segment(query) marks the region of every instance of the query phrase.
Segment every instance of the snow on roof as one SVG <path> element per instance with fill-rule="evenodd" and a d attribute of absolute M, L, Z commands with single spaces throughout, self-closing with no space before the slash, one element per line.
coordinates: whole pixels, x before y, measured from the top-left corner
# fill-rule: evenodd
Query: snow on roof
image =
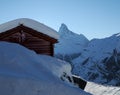
<path fill-rule="evenodd" d="M 4 32 L 11 29 L 16 27 L 20 25 L 20 24 L 24 24 L 23 25 L 33 29 L 37 31 L 47 35 L 53 38 L 58 39 L 59 37 L 58 33 L 53 29 L 37 21 L 31 19 L 25 18 L 21 18 L 19 19 L 13 20 L 0 25 L 0 33 L 3 32 Z"/>

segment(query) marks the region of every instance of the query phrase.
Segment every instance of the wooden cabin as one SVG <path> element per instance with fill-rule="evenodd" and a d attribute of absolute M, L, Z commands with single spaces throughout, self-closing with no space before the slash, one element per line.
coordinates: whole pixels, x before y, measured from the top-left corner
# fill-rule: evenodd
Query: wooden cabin
<path fill-rule="evenodd" d="M 15 43 L 17 43 L 29 49 L 33 50 L 37 53 L 39 54 L 43 54 L 53 56 L 54 52 L 54 45 L 57 41 L 58 35 L 54 30 L 40 23 L 30 19 L 25 19 L 26 18 L 22 19 L 18 19 L 4 24 L 0 26 L 0 41 L 5 41 Z M 35 25 L 37 26 L 34 26 Z M 44 29 L 41 29 L 42 28 Z"/>

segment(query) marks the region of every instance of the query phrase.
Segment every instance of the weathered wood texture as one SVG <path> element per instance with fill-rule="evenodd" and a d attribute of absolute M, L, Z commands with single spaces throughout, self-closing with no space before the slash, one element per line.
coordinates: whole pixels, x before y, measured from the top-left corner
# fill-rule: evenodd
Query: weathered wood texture
<path fill-rule="evenodd" d="M 53 56 L 54 52 L 54 43 L 58 42 L 57 41 L 57 40 L 48 36 L 37 31 L 22 25 L 21 25 L 17 27 L 4 32 L 0 33 L 0 41 L 5 41 L 9 42 L 18 43 L 29 49 L 33 50 L 37 53 L 40 54 L 44 54 Z"/>

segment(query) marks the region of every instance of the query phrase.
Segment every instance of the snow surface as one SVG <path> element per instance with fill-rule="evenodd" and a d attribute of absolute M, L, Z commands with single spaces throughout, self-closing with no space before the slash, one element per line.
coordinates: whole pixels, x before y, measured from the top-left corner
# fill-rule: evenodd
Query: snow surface
<path fill-rule="evenodd" d="M 41 23 L 31 19 L 25 18 L 22 18 L 18 19 L 11 21 L 5 23 L 0 25 L 0 32 L 4 32 L 11 29 L 16 27 L 20 25 L 20 24 L 24 24 L 23 25 L 33 29 L 47 35 L 56 39 L 60 38 L 59 37 L 58 33 L 56 31 L 49 27 Z"/>
<path fill-rule="evenodd" d="M 92 93 L 94 95 L 120 95 L 120 87 L 108 86 L 101 85 L 90 82 L 88 82 L 86 87 L 85 90 L 86 91 Z"/>
<path fill-rule="evenodd" d="M 63 74 L 63 72 L 65 72 L 69 75 L 71 74 L 70 72 L 71 68 L 69 64 L 62 61 L 58 59 L 53 58 L 49 56 L 43 55 L 37 55 L 34 51 L 28 50 L 28 49 L 24 47 L 14 43 L 0 42 L 0 94 L 3 95 L 90 95 L 82 90 L 71 85 L 67 82 L 64 82 L 60 80 L 60 78 Z"/>
<path fill-rule="evenodd" d="M 64 54 L 62 55 L 73 54 L 80 53 L 83 49 L 88 43 L 89 41 L 88 40 L 84 35 L 80 34 L 81 35 L 76 34 L 69 30 L 65 24 L 62 24 L 60 28 L 58 33 L 59 33 L 60 36 L 59 41 L 60 42 L 55 45 L 55 54 Z"/>

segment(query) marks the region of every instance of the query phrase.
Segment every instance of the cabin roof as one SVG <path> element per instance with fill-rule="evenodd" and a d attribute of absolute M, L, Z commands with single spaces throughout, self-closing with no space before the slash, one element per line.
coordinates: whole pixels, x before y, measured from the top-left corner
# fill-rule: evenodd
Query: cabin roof
<path fill-rule="evenodd" d="M 58 33 L 53 29 L 41 23 L 31 19 L 25 18 L 21 18 L 19 19 L 13 20 L 0 25 L 0 33 L 7 31 L 16 27 L 22 24 L 23 25 L 27 27 L 31 28 L 39 32 L 49 36 L 53 38 L 58 39 L 59 37 Z"/>

